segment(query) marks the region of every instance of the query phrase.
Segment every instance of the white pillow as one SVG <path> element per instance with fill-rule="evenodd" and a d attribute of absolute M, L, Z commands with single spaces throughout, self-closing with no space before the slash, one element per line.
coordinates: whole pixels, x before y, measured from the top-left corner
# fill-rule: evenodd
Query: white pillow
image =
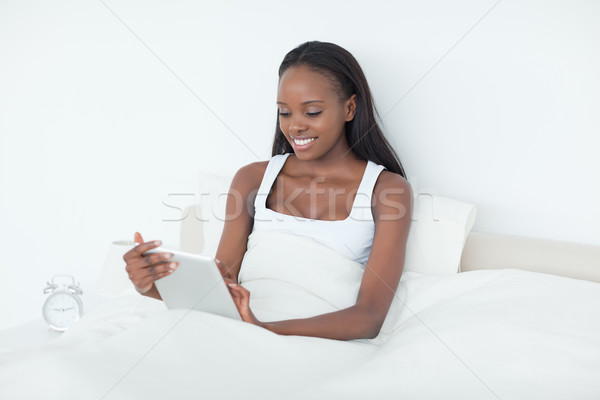
<path fill-rule="evenodd" d="M 413 214 L 407 244 L 404 271 L 416 272 L 423 274 L 454 274 L 458 272 L 463 248 L 467 237 L 473 226 L 477 212 L 476 207 L 472 204 L 426 193 L 418 193 L 415 197 L 413 205 Z"/>
<path fill-rule="evenodd" d="M 415 195 L 411 225 L 407 245 L 404 270 L 424 274 L 453 274 L 458 272 L 461 256 L 466 239 L 475 221 L 477 210 L 473 204 L 426 193 L 419 193 Z M 202 216 L 203 246 L 196 247 L 203 255 L 215 256 L 224 223 L 225 209 L 228 191 L 233 177 L 228 177 L 207 172 L 199 171 L 198 176 L 198 188 L 200 196 L 200 212 Z M 182 230 L 182 243 L 187 232 Z M 185 241 L 189 242 L 189 237 Z"/>

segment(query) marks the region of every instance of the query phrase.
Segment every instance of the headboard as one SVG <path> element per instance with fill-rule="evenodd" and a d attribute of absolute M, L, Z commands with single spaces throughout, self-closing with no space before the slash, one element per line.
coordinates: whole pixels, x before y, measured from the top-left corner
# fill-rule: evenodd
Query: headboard
<path fill-rule="evenodd" d="M 493 269 L 514 268 L 544 273 L 559 275 L 572 278 L 600 282 L 600 245 L 592 245 L 518 236 L 477 232 L 471 232 L 468 236 L 462 253 L 460 271 L 463 272 L 481 269 Z"/>

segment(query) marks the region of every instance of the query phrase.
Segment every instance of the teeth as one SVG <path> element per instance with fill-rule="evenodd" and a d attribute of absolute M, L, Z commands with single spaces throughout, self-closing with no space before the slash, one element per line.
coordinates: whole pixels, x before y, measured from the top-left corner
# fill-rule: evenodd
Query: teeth
<path fill-rule="evenodd" d="M 309 138 L 311 139 L 298 140 L 294 139 L 294 143 L 298 145 L 304 145 L 316 139 L 317 138 Z"/>

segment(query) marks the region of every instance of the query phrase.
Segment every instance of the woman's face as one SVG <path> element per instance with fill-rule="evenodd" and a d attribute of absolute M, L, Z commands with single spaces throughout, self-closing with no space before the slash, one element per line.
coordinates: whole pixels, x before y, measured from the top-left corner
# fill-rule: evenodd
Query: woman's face
<path fill-rule="evenodd" d="M 317 159 L 327 154 L 343 154 L 348 150 L 349 146 L 345 136 L 345 123 L 353 119 L 356 106 L 356 95 L 345 101 L 341 100 L 331 81 L 321 74 L 313 71 L 303 66 L 289 68 L 280 79 L 277 97 L 277 103 L 279 110 L 279 122 L 281 130 L 294 150 L 297 157 L 304 160 Z"/>

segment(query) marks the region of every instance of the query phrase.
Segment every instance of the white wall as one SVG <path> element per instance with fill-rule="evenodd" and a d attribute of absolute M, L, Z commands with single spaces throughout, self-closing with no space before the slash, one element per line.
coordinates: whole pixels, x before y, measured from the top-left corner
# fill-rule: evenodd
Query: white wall
<path fill-rule="evenodd" d="M 196 192 L 195 172 L 203 168 L 230 175 L 244 164 L 269 157 L 274 126 L 277 68 L 286 52 L 308 39 L 336 42 L 352 52 L 364 68 L 387 132 L 401 157 L 414 188 L 475 203 L 480 209 L 474 231 L 505 233 L 586 243 L 600 243 L 600 168 L 599 147 L 600 61 L 600 3 L 595 1 L 438 1 L 412 2 L 305 1 L 296 3 L 228 1 L 34 1 L 0 0 L 0 313 L 0 329 L 39 317 L 45 281 L 57 272 L 74 274 L 87 292 L 83 300 L 93 304 L 92 290 L 111 239 L 131 239 L 138 229 L 146 240 L 161 239 L 171 246 L 178 246 L 178 227 L 176 210 L 162 203 L 185 205 L 194 198 L 171 194 Z"/>

